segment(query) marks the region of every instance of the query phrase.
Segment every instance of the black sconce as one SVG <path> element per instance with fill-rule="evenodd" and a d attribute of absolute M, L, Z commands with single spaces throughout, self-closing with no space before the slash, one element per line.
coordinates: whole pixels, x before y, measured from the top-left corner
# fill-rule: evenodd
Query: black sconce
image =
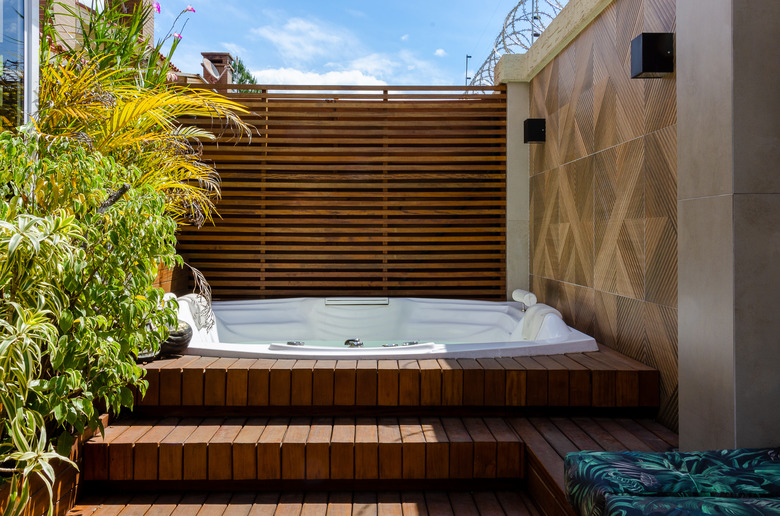
<path fill-rule="evenodd" d="M 524 143 L 530 143 L 545 142 L 545 118 L 529 118 L 524 121 Z"/>
<path fill-rule="evenodd" d="M 665 75 L 674 71 L 674 33 L 642 33 L 631 41 L 631 78 L 661 78 Z"/>

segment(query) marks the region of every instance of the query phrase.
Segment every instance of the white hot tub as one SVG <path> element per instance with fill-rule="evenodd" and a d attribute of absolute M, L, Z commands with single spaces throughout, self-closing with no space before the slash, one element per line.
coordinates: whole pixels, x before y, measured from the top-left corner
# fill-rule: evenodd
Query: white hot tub
<path fill-rule="evenodd" d="M 220 301 L 213 303 L 213 324 L 211 329 L 195 295 L 179 297 L 179 318 L 193 326 L 193 337 L 187 352 L 194 355 L 232 357 L 334 359 L 469 358 L 505 357 L 596 351 L 597 345 L 593 338 L 567 326 L 555 309 L 543 304 L 536 304 L 526 308 L 523 303 L 411 298 L 298 298 L 267 300 Z M 346 341 L 358 341 L 362 345 L 348 346 Z"/>

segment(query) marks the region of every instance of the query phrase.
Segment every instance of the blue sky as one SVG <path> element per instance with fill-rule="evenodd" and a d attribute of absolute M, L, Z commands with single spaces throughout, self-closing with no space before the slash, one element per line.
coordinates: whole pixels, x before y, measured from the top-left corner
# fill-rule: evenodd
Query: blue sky
<path fill-rule="evenodd" d="M 190 4 L 197 11 L 180 17 L 172 32 L 182 32 L 183 38 L 174 57 L 175 64 L 185 72 L 200 73 L 201 52 L 229 51 L 240 57 L 262 84 L 404 84 L 459 85 L 465 82 L 465 54 L 473 56 L 469 64 L 470 73 L 476 71 L 488 55 L 507 15 L 519 0 L 447 0 L 340 1 L 290 0 L 159 0 L 162 12 L 156 15 L 156 38 L 161 38 L 170 30 L 176 16 Z"/>

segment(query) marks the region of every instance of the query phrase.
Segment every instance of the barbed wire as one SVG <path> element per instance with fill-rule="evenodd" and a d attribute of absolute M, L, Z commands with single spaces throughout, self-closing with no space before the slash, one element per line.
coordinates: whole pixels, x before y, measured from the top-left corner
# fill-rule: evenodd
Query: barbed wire
<path fill-rule="evenodd" d="M 470 83 L 471 86 L 494 86 L 494 68 L 501 56 L 508 53 L 525 53 L 569 0 L 521 0 L 505 18 L 502 30 L 496 38 L 492 50 L 481 66 L 474 75 Z"/>

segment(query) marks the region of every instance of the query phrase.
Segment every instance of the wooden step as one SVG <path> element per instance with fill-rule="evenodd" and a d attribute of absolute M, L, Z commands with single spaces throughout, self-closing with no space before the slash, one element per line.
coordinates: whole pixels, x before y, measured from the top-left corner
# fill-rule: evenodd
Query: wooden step
<path fill-rule="evenodd" d="M 154 361 L 145 366 L 149 387 L 144 397 L 138 399 L 137 413 L 151 416 L 200 414 L 203 406 L 209 407 L 214 415 L 238 414 L 243 415 L 311 415 L 312 411 L 335 416 L 334 407 L 343 415 L 357 412 L 389 410 L 444 413 L 448 410 L 456 412 L 463 407 L 499 411 L 507 407 L 571 407 L 605 409 L 642 408 L 653 410 L 659 405 L 659 382 L 658 371 L 602 346 L 600 352 L 512 358 L 400 360 L 332 360 L 244 359 L 188 356 Z"/>
<path fill-rule="evenodd" d="M 106 496 L 90 496 L 83 500 L 70 512 L 68 516 L 136 516 L 141 514 L 183 516 L 223 516 L 270 515 L 274 514 L 347 516 L 352 515 L 372 515 L 440 516 L 470 514 L 488 516 L 537 516 L 541 514 L 527 495 L 521 491 L 466 491 L 357 492 L 261 492 L 214 492 L 210 493 L 174 492 L 161 494 L 153 493 L 125 493 Z"/>
<path fill-rule="evenodd" d="M 378 480 L 383 481 L 473 479 L 517 479 L 523 476 L 524 445 L 515 431 L 503 418 L 371 417 L 345 418 L 168 418 L 160 420 L 135 419 L 108 425 L 104 436 L 95 436 L 84 447 L 84 481 L 153 481 L 157 482 L 224 481 Z"/>

